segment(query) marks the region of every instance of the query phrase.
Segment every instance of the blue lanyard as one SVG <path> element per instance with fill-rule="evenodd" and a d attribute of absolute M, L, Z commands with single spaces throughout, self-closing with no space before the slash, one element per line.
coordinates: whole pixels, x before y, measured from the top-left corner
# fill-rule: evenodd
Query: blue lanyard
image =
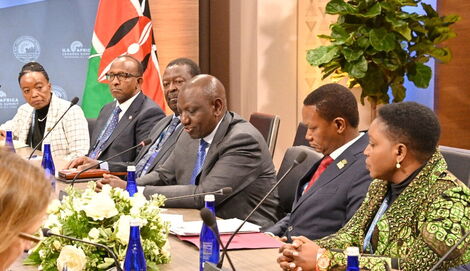
<path fill-rule="evenodd" d="M 372 234 L 373 234 L 375 227 L 380 219 L 384 214 L 388 208 L 389 206 L 389 202 L 391 198 L 391 191 L 389 190 L 386 195 L 370 226 L 364 239 L 363 246 L 363 251 L 368 251 L 373 254 L 373 249 L 371 243 Z"/>

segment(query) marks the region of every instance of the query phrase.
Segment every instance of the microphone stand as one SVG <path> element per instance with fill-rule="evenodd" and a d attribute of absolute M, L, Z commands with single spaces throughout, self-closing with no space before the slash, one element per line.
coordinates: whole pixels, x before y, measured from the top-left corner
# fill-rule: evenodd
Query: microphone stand
<path fill-rule="evenodd" d="M 79 99 L 78 97 L 74 97 L 71 102 L 70 106 L 67 109 L 62 115 L 56 122 L 53 126 L 40 141 L 33 149 L 33 150 L 27 160 L 30 160 L 32 157 L 34 153 L 39 147 L 45 139 L 58 124 L 66 114 L 74 105 L 78 103 Z M 32 142 L 31 143 L 32 145 Z"/>

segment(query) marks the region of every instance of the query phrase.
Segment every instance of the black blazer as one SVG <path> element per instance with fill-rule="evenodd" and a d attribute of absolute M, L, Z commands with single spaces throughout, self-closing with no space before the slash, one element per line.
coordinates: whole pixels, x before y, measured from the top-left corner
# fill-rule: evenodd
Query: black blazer
<path fill-rule="evenodd" d="M 121 119 L 113 132 L 103 147 L 101 154 L 96 158 L 100 160 L 104 160 L 124 150 L 136 145 L 147 138 L 152 127 L 161 119 L 165 116 L 161 108 L 141 92 L 140 92 Z M 116 101 L 105 105 L 100 112 L 91 138 L 90 152 L 93 149 L 102 130 L 105 129 L 106 124 L 116 105 Z M 134 149 L 115 158 L 111 161 L 120 161 L 125 162 L 134 161 L 139 150 Z"/>
<path fill-rule="evenodd" d="M 359 207 L 365 196 L 371 181 L 369 173 L 365 166 L 365 157 L 363 152 L 368 143 L 368 136 L 365 134 L 342 153 L 322 174 L 308 191 L 303 195 L 301 195 L 304 186 L 309 180 L 319 165 L 321 160 L 315 163 L 312 167 L 303 177 L 298 184 L 295 198 L 291 212 L 273 226 L 265 230 L 276 235 L 289 237 L 294 236 L 305 236 L 313 240 L 318 239 L 333 233 L 340 229 L 353 215 Z M 342 167 L 340 161 L 348 161 Z"/>

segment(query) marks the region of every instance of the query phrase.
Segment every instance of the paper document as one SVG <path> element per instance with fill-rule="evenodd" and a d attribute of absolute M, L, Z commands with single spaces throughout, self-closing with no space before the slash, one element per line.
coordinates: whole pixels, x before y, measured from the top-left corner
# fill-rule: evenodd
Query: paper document
<path fill-rule="evenodd" d="M 190 222 L 184 222 L 180 224 L 172 224 L 170 229 L 170 233 L 183 236 L 188 236 L 199 235 L 202 227 L 202 221 L 192 221 Z M 237 218 L 233 218 L 231 219 L 221 220 L 217 220 L 217 225 L 218 229 L 221 234 L 228 233 L 233 233 L 239 226 L 243 221 Z M 248 222 L 246 222 L 243 226 L 240 231 L 245 233 L 250 232 L 259 232 L 261 227 L 255 224 Z"/>
<path fill-rule="evenodd" d="M 28 145 L 22 142 L 15 140 L 13 140 L 13 142 L 15 149 L 24 148 L 24 147 L 28 147 Z M 5 142 L 6 141 L 2 140 L 0 142 L 0 146 L 4 146 Z"/>

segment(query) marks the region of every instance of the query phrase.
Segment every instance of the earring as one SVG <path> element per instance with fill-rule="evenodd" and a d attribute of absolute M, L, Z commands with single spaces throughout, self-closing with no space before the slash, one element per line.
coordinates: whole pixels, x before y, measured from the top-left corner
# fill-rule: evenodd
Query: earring
<path fill-rule="evenodd" d="M 402 168 L 401 167 L 400 161 L 399 163 L 397 160 L 396 167 L 398 169 Z"/>

